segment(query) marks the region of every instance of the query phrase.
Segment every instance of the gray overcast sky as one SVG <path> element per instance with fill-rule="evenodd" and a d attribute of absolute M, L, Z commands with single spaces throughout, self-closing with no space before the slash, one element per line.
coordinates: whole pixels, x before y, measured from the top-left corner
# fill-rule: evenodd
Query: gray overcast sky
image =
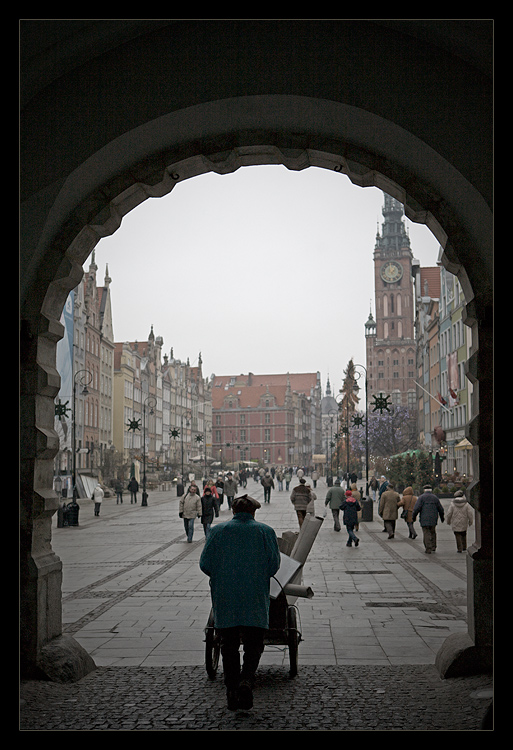
<path fill-rule="evenodd" d="M 124 218 L 120 229 L 97 245 L 98 284 L 102 284 L 106 263 L 109 269 L 115 341 L 146 340 L 152 324 L 156 336 L 163 336 L 165 354 L 173 348 L 175 357 L 195 364 L 201 351 L 204 375 L 320 371 L 324 391 L 328 374 L 336 395 L 349 359 L 365 365 L 364 325 L 374 301 L 373 253 L 378 222 L 382 224 L 383 193 L 379 189 L 355 187 L 345 175 L 314 167 L 296 173 L 281 166 L 244 167 L 229 175 L 208 174 L 180 182 L 167 197 L 147 200 Z M 436 266 L 439 244 L 427 228 L 405 219 L 414 255 L 423 266 Z"/>

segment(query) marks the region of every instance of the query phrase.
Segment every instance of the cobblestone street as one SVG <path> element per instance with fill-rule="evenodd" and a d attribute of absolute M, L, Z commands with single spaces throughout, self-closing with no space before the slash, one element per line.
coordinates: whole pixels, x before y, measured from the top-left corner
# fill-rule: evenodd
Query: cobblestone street
<path fill-rule="evenodd" d="M 208 579 L 199 571 L 198 562 L 203 545 L 203 529 L 198 523 L 192 544 L 187 544 L 174 492 L 149 492 L 148 507 L 104 499 L 100 517 L 94 517 L 91 500 L 81 501 L 79 527 L 53 529 L 53 547 L 63 562 L 63 631 L 76 639 L 94 659 L 97 669 L 77 683 L 64 685 L 33 681 L 21 683 L 20 729 L 27 731 L 202 731 L 243 730 L 274 731 L 478 731 L 491 698 L 492 677 L 487 675 L 441 680 L 433 661 L 443 641 L 452 633 L 466 633 L 466 555 L 458 554 L 450 527 L 438 524 L 438 552 L 426 557 L 420 532 L 416 540 L 408 539 L 407 526 L 399 519 L 394 540 L 387 538 L 375 504 L 373 520 L 359 524 L 360 547 L 346 548 L 347 533 L 334 531 L 331 516 L 326 517 L 304 567 L 303 582 L 314 590 L 313 599 L 297 599 L 300 633 L 298 676 L 288 678 L 288 648 L 266 647 L 257 676 L 254 708 L 250 711 L 227 711 L 221 666 L 217 677 L 211 681 L 205 670 L 204 630 L 210 609 Z M 288 492 L 274 490 L 269 505 L 262 504 L 256 519 L 272 526 L 278 534 L 299 530 Z M 316 514 L 322 517 L 326 487 L 322 481 L 317 488 Z M 250 479 L 246 492 L 262 500 L 262 488 Z M 218 521 L 230 518 L 225 505 Z"/>

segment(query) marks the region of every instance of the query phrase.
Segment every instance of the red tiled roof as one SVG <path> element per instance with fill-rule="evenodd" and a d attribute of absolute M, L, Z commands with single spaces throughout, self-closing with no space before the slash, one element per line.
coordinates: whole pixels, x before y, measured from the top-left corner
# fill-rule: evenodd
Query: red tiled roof
<path fill-rule="evenodd" d="M 440 267 L 436 266 L 437 267 L 430 267 L 420 268 L 421 291 L 420 289 L 421 296 L 426 296 L 426 281 L 427 283 L 427 295 L 433 299 L 440 299 L 441 287 L 441 276 Z"/>
<path fill-rule="evenodd" d="M 223 409 L 226 398 L 231 396 L 237 400 L 241 408 L 255 408 L 259 406 L 261 397 L 268 391 L 275 397 L 278 406 L 282 406 L 285 402 L 286 386 L 260 385 L 254 385 L 250 386 L 239 383 L 231 387 L 225 388 L 224 385 L 216 385 L 215 381 L 212 390 L 212 409 Z M 225 382 L 230 382 L 228 377 Z"/>
<path fill-rule="evenodd" d="M 213 387 L 219 386 L 223 387 L 230 384 L 233 379 L 235 385 L 253 386 L 258 385 L 267 386 L 265 385 L 286 386 L 290 381 L 290 386 L 293 391 L 309 395 L 311 388 L 315 388 L 317 384 L 317 373 L 294 373 L 268 374 L 256 375 L 250 372 L 249 374 L 218 376 L 214 377 Z"/>

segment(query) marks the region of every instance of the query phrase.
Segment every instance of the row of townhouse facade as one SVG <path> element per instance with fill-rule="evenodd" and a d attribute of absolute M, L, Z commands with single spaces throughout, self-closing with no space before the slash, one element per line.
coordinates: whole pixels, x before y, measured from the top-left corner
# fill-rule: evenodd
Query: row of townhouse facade
<path fill-rule="evenodd" d="M 464 324 L 463 316 L 465 300 L 462 288 L 456 276 L 441 266 L 440 261 L 436 267 L 423 268 L 417 264 L 413 269 L 416 309 L 415 323 L 417 362 L 417 400 L 419 445 L 441 458 L 442 474 L 467 479 L 473 477 L 472 452 L 470 444 L 466 437 L 466 430 L 473 417 L 472 404 L 473 385 L 466 376 L 466 368 L 472 348 L 472 333 L 470 328 Z"/>
<path fill-rule="evenodd" d="M 312 466 L 313 456 L 321 452 L 322 445 L 321 422 L 321 385 L 319 372 L 308 373 L 258 374 L 251 373 L 246 374 L 222 376 L 214 376 L 212 382 L 212 411 L 213 417 L 212 440 L 212 454 L 219 459 L 216 463 L 224 467 L 234 467 L 243 462 L 257 463 L 275 467 Z"/>
<path fill-rule="evenodd" d="M 147 341 L 115 343 L 114 390 L 114 431 L 113 442 L 116 450 L 123 453 L 124 463 L 130 463 L 130 471 L 143 465 L 149 470 L 182 472 L 192 462 L 201 464 L 205 458 L 205 446 L 211 441 L 211 403 L 209 382 L 203 378 L 201 355 L 196 366 L 175 358 L 171 349 L 171 356 L 162 353 L 163 337 L 155 337 L 152 326 Z"/>
<path fill-rule="evenodd" d="M 75 485 L 79 496 L 87 495 L 96 478 L 106 481 L 125 478 L 133 472 L 140 479 L 143 467 L 180 471 L 182 467 L 205 459 L 205 445 L 211 445 L 212 410 L 209 382 L 202 377 L 201 354 L 194 365 L 162 353 L 164 339 L 155 336 L 152 327 L 146 342 L 115 342 L 110 292 L 110 279 L 107 267 L 103 286 L 97 283 L 97 268 L 93 251 L 91 262 L 80 284 L 69 295 L 61 319 L 65 333 L 57 348 L 57 367 L 61 380 L 61 386 L 55 405 L 55 427 L 59 440 L 59 451 L 55 460 L 55 474 L 64 497 L 71 497 Z"/>
<path fill-rule="evenodd" d="M 162 336 L 155 336 L 152 325 L 146 341 L 115 342 L 108 267 L 102 284 L 98 284 L 95 252 L 81 282 L 69 296 L 62 318 L 65 334 L 58 348 L 58 368 L 61 379 L 61 389 L 56 400 L 55 426 L 59 436 L 60 448 L 55 464 L 55 474 L 64 482 L 63 495 L 70 497 L 75 485 L 80 496 L 87 495 L 96 477 L 105 482 L 125 480 L 133 473 L 140 480 L 145 470 L 149 477 L 168 471 L 172 477 L 193 470 L 197 476 L 246 461 L 275 466 L 311 465 L 314 455 L 322 452 L 320 372 L 216 377 L 203 378 L 201 353 L 193 364 L 164 353 Z"/>

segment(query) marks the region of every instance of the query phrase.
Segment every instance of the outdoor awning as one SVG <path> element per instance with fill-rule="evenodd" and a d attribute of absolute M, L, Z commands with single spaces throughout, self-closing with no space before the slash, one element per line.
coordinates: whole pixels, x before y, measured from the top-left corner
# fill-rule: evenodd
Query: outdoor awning
<path fill-rule="evenodd" d="M 472 445 L 467 438 L 464 438 L 463 440 L 458 443 L 455 447 L 455 450 L 460 449 L 465 449 L 470 450 L 474 447 Z"/>

